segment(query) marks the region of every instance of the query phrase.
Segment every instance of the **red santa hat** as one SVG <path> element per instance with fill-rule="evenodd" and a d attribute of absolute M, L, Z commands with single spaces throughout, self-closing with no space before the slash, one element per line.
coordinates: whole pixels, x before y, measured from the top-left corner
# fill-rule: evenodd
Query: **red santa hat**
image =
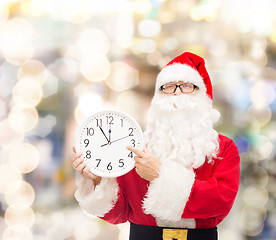
<path fill-rule="evenodd" d="M 169 62 L 161 71 L 158 75 L 156 84 L 157 90 L 164 84 L 169 82 L 180 81 L 188 82 L 192 83 L 197 86 L 208 95 L 211 100 L 213 99 L 212 86 L 210 78 L 205 66 L 205 62 L 203 58 L 199 56 L 189 52 L 184 52 Z"/>

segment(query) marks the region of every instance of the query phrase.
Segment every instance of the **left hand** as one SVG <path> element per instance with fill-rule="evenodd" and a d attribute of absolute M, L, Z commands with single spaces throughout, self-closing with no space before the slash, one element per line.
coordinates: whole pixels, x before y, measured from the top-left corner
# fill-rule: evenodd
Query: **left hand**
<path fill-rule="evenodd" d="M 135 158 L 134 156 L 136 170 L 137 174 L 141 177 L 148 181 L 151 181 L 158 177 L 159 177 L 159 172 L 158 174 L 161 164 L 161 163 L 155 156 L 150 153 L 146 147 L 145 147 L 143 151 L 140 150 L 131 146 L 127 146 L 127 149 L 136 154 Z"/>

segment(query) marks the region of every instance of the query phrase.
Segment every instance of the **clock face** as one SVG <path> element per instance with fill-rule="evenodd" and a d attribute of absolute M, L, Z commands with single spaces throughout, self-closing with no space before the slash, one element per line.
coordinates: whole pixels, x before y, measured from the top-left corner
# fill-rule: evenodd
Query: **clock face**
<path fill-rule="evenodd" d="M 84 159 L 90 167 L 91 172 L 98 176 L 105 177 L 117 177 L 125 174 L 134 168 L 135 162 L 133 159 L 135 154 L 125 148 L 129 145 L 141 149 L 143 148 L 143 138 L 142 131 L 138 123 L 131 117 L 124 113 L 117 111 L 102 111 L 97 113 L 96 113 L 86 119 L 82 124 L 78 131 L 75 146 L 77 152 L 82 152 Z"/>

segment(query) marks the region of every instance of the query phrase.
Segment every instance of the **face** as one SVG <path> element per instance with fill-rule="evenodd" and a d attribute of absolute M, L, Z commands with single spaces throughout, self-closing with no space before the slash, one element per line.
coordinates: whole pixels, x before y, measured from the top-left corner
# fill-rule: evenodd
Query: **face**
<path fill-rule="evenodd" d="M 199 89 L 198 87 L 193 84 L 181 81 L 176 81 L 178 82 L 170 82 L 166 84 L 162 85 L 167 88 L 168 88 L 168 91 L 166 93 L 164 87 L 163 90 L 160 88 L 160 92 L 165 95 L 175 96 L 185 94 L 194 95 L 198 93 Z M 170 86 L 173 90 L 175 87 L 175 85 L 178 85 L 178 86 L 174 92 L 169 92 L 171 91 Z M 183 90 L 180 89 L 179 85 L 184 85 L 183 86 Z"/>

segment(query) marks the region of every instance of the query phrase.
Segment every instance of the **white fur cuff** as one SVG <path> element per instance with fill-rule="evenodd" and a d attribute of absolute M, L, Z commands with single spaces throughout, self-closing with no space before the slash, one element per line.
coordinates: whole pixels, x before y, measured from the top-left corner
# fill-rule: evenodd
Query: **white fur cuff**
<path fill-rule="evenodd" d="M 153 215 L 157 221 L 169 221 L 176 222 L 180 221 L 186 204 L 187 202 L 194 182 L 195 176 L 193 169 L 187 169 L 182 165 L 174 161 L 164 161 L 161 166 L 160 171 L 159 177 L 152 181 L 149 187 L 145 198 L 143 204 L 144 213 Z"/>
<path fill-rule="evenodd" d="M 100 184 L 94 187 L 93 180 L 83 179 L 78 188 L 75 194 L 76 199 L 84 210 L 90 214 L 100 217 L 102 217 L 111 210 L 117 201 L 118 197 L 118 184 L 115 178 L 103 178 Z"/>

